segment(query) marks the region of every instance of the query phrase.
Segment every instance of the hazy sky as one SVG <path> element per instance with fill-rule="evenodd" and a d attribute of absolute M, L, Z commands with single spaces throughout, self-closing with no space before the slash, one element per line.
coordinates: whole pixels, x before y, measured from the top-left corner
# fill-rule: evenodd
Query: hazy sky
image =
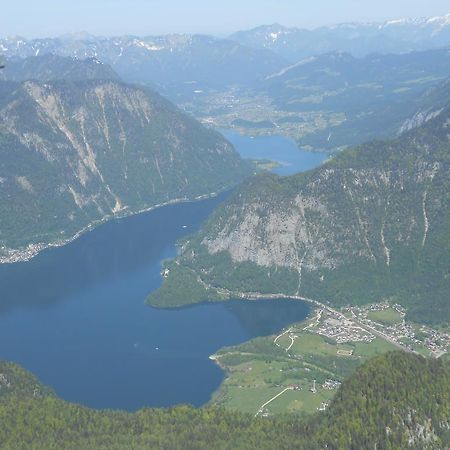
<path fill-rule="evenodd" d="M 241 0 L 25 0 L 1 0 L 0 36 L 21 35 L 27 37 L 54 36 L 70 32 L 83 31 L 99 35 L 140 34 L 159 34 L 175 32 L 194 32 L 224 35 L 240 29 L 250 28 L 258 25 L 278 22 L 285 25 L 310 28 L 322 25 L 351 21 L 377 21 L 394 18 L 442 15 L 450 12 L 450 0 Z"/>

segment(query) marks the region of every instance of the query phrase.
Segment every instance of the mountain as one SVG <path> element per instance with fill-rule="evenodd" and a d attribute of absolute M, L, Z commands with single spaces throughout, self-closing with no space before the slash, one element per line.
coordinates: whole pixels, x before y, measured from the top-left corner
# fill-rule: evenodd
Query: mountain
<path fill-rule="evenodd" d="M 403 353 L 390 353 L 373 359 L 358 369 L 341 387 L 328 410 L 305 419 L 294 416 L 269 418 L 260 418 L 215 408 L 196 409 L 186 406 L 164 409 L 145 409 L 132 414 L 116 411 L 95 411 L 58 399 L 34 377 L 19 367 L 9 363 L 0 362 L 0 441 L 4 450 L 23 448 L 48 449 L 121 449 L 125 448 L 210 449 L 296 449 L 300 450 L 383 448 L 422 449 L 443 449 L 450 440 L 449 429 L 450 367 L 448 361 L 430 359 Z"/>
<path fill-rule="evenodd" d="M 15 259 L 9 250 L 26 248 L 25 256 L 49 243 L 67 240 L 84 228 L 107 218 L 131 213 L 177 199 L 189 199 L 230 188 L 244 178 L 250 170 L 231 145 L 220 134 L 206 129 L 153 91 L 110 80 L 88 80 L 79 82 L 51 81 L 0 82 L 0 248 L 5 260 Z"/>
<path fill-rule="evenodd" d="M 266 93 L 277 110 L 301 118 L 310 115 L 322 114 L 323 118 L 329 121 L 328 126 L 323 126 L 296 139 L 300 146 L 331 150 L 351 145 L 356 145 L 374 138 L 391 137 L 404 130 L 403 123 L 412 116 L 419 103 L 429 101 L 418 97 L 439 82 L 447 78 L 450 73 L 450 51 L 446 49 L 408 53 L 400 55 L 371 55 L 358 59 L 348 53 L 334 52 L 306 59 L 268 77 L 260 90 Z"/>
<path fill-rule="evenodd" d="M 285 59 L 268 50 L 249 48 L 230 40 L 219 39 L 202 35 L 175 35 L 140 37 L 130 36 L 107 38 L 77 35 L 57 38 L 27 40 L 23 38 L 13 38 L 0 40 L 0 49 L 6 57 L 18 57 L 22 58 L 39 55 L 52 54 L 80 59 L 95 58 L 112 67 L 122 79 L 128 82 L 156 85 L 159 90 L 174 95 L 173 90 L 190 93 L 210 87 L 218 87 L 235 84 L 249 84 L 287 65 Z"/>
<path fill-rule="evenodd" d="M 450 442 L 450 391 L 450 365 L 448 361 L 428 360 L 422 357 L 404 353 L 393 352 L 374 358 L 359 369 L 343 383 L 325 415 L 321 417 L 317 423 L 312 419 L 312 434 L 318 436 L 323 448 L 350 448 L 354 449 L 377 448 L 381 449 L 396 448 L 437 449 L 446 447 Z"/>
<path fill-rule="evenodd" d="M 0 80 L 15 81 L 37 80 L 38 81 L 62 80 L 73 81 L 81 81 L 90 79 L 119 81 L 119 77 L 108 65 L 104 64 L 95 58 L 89 58 L 84 60 L 80 60 L 70 57 L 63 57 L 51 54 L 28 57 L 23 59 L 19 58 L 13 58 L 6 61 L 5 68 L 0 73 Z"/>
<path fill-rule="evenodd" d="M 340 306 L 375 302 L 390 298 L 408 307 L 408 318 L 420 322 L 450 322 L 450 305 L 448 294 L 450 286 L 450 109 L 446 108 L 436 118 L 392 141 L 375 141 L 343 151 L 317 169 L 289 177 L 283 177 L 267 174 L 250 179 L 215 211 L 199 233 L 181 244 L 179 257 L 168 266 L 170 273 L 161 289 L 150 297 L 152 304 L 171 305 L 186 302 L 186 296 L 182 298 L 178 289 L 180 283 L 193 294 L 192 302 L 210 298 L 237 295 L 241 292 L 280 293 L 287 295 L 299 295 Z"/>
<path fill-rule="evenodd" d="M 268 49 L 293 62 L 307 57 L 335 51 L 343 51 L 348 52 L 355 56 L 365 56 L 372 53 L 399 53 L 450 46 L 450 14 L 444 16 L 419 19 L 408 19 L 392 20 L 381 23 L 345 23 L 332 26 L 321 27 L 311 30 L 285 27 L 278 24 L 260 26 L 251 30 L 238 31 L 229 38 L 249 47 Z"/>

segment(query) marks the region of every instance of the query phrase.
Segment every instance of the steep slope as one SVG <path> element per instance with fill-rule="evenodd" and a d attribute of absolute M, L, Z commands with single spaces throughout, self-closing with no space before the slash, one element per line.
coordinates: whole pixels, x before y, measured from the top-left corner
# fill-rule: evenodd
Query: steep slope
<path fill-rule="evenodd" d="M 425 125 L 393 141 L 374 142 L 343 152 L 316 170 L 286 178 L 265 175 L 251 179 L 214 213 L 199 234 L 183 244 L 181 254 L 170 267 L 175 271 L 165 281 L 165 285 L 150 299 L 154 303 L 165 303 L 164 297 L 169 294 L 170 303 L 176 304 L 177 273 L 183 272 L 181 279 L 190 277 L 194 285 L 202 281 L 202 290 L 209 286 L 237 291 L 301 295 L 339 305 L 364 303 L 391 297 L 410 308 L 409 317 L 419 321 L 450 321 L 450 110 L 448 109 Z M 191 301 L 205 300 L 210 295 L 204 291 Z"/>
<path fill-rule="evenodd" d="M 50 54 L 39 56 L 33 56 L 23 59 L 17 58 L 13 58 L 6 61 L 6 67 L 0 73 L 0 80 L 15 81 L 37 80 L 42 81 L 58 80 L 77 81 L 81 81 L 90 79 L 105 80 L 112 80 L 119 81 L 119 76 L 108 65 L 101 63 L 98 59 L 92 58 L 81 60 L 69 57 L 63 57 Z"/>
<path fill-rule="evenodd" d="M 182 198 L 189 199 L 228 188 L 241 180 L 249 171 L 231 145 L 215 132 L 204 128 L 193 119 L 183 114 L 167 101 L 154 92 L 113 81 L 91 80 L 77 83 L 65 82 L 48 82 L 0 83 L 0 245 L 3 255 L 9 255 L 9 249 L 23 248 L 33 244 L 47 244 L 56 240 L 69 238 L 86 226 L 109 217 L 131 213 L 162 203 Z"/>
<path fill-rule="evenodd" d="M 450 368 L 448 362 L 426 359 L 407 354 L 393 353 L 371 360 L 345 382 L 327 412 L 305 421 L 296 417 L 259 418 L 215 408 L 195 409 L 185 406 L 162 410 L 146 409 L 133 414 L 109 411 L 96 411 L 65 402 L 48 394 L 42 389 L 35 390 L 39 382 L 16 366 L 0 363 L 0 375 L 5 373 L 9 387 L 3 385 L 4 379 L 0 377 L 0 392 L 7 391 L 0 398 L 0 443 L 4 450 L 22 448 L 47 449 L 121 449 L 125 448 L 216 449 L 337 449 L 386 448 L 442 449 L 449 441 Z"/>
<path fill-rule="evenodd" d="M 409 104 L 408 111 L 411 111 L 406 119 L 401 125 L 398 131 L 400 134 L 415 128 L 432 119 L 442 112 L 445 109 L 450 106 L 450 78 L 446 78 L 445 80 L 435 85 L 428 89 L 421 95 Z"/>
<path fill-rule="evenodd" d="M 263 48 L 268 49 L 294 62 L 302 58 L 338 50 L 347 51 L 356 56 L 363 56 L 373 53 L 398 53 L 442 47 L 450 45 L 450 15 L 429 18 L 392 20 L 382 23 L 347 23 L 330 26 L 321 27 L 311 30 L 284 27 L 277 24 L 261 26 L 251 30 L 240 31 L 229 37 L 242 44 L 256 48 Z"/>
<path fill-rule="evenodd" d="M 436 360 L 428 360 L 423 357 L 394 352 L 373 359 L 359 369 L 347 380 L 343 383 L 325 416 L 320 419 L 318 424 L 312 422 L 319 440 L 324 444 L 324 448 L 350 448 L 354 449 L 371 448 L 414 448 L 418 449 L 435 448 L 445 448 L 450 442 L 450 363 Z"/>

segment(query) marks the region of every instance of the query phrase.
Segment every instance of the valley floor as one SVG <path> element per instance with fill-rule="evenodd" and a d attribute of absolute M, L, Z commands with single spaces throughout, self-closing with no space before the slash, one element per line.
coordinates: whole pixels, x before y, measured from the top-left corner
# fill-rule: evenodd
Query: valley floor
<path fill-rule="evenodd" d="M 429 356 L 447 358 L 450 344 L 450 329 L 437 330 L 405 321 L 405 309 L 399 305 L 385 302 L 361 307 L 350 307 L 337 311 L 324 305 L 315 309 L 306 322 L 296 323 L 281 331 L 278 335 L 259 338 L 235 347 L 223 349 L 211 357 L 229 374 L 212 400 L 212 404 L 257 415 L 266 416 L 282 413 L 312 413 L 326 410 L 340 385 L 355 369 L 373 356 L 401 348 L 405 351 Z"/>

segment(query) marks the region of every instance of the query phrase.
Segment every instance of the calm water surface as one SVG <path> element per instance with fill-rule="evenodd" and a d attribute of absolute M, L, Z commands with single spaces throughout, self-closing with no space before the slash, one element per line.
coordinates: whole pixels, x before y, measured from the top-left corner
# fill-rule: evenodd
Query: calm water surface
<path fill-rule="evenodd" d="M 225 193 L 217 198 L 199 202 L 174 205 L 136 216 L 109 222 L 64 247 L 45 251 L 29 262 L 0 266 L 0 358 L 17 362 L 34 373 L 64 399 L 97 408 L 115 408 L 135 410 L 145 406 L 168 406 L 180 403 L 190 403 L 197 406 L 206 403 L 223 380 L 224 374 L 208 357 L 223 346 L 238 344 L 257 336 L 272 334 L 290 323 L 304 319 L 308 313 L 308 306 L 298 301 L 285 300 L 248 302 L 238 301 L 216 304 L 204 304 L 177 310 L 157 310 L 144 305 L 145 297 L 161 285 L 161 261 L 176 256 L 175 242 L 183 236 L 195 232 L 216 206 L 227 197 Z M 285 164 L 275 172 L 286 175 L 305 170 L 320 164 L 328 155 L 301 152 L 290 139 L 275 136 L 251 138 L 225 131 L 226 137 L 231 140 L 243 157 L 277 160 Z"/>
<path fill-rule="evenodd" d="M 223 373 L 208 357 L 223 346 L 240 343 L 256 336 L 273 333 L 292 321 L 304 319 L 309 307 L 295 301 L 232 302 L 217 304 L 205 304 L 178 310 L 157 310 L 144 305 L 145 297 L 160 285 L 161 260 L 175 256 L 175 243 L 177 239 L 198 229 L 199 225 L 225 196 L 196 203 L 174 205 L 136 216 L 107 223 L 65 247 L 45 251 L 29 262 L 0 266 L 0 358 L 18 362 L 35 374 L 65 399 L 92 407 L 134 410 L 146 406 L 167 406 L 179 403 L 205 404 L 223 380 Z"/>
<path fill-rule="evenodd" d="M 290 175 L 317 167 L 329 157 L 328 153 L 308 152 L 298 148 L 296 144 L 292 139 L 282 136 L 257 136 L 253 137 L 239 134 L 232 130 L 227 130 L 221 129 L 220 132 L 232 143 L 243 158 L 252 159 L 259 159 L 275 161 L 282 165 L 272 171 L 280 175 Z"/>

